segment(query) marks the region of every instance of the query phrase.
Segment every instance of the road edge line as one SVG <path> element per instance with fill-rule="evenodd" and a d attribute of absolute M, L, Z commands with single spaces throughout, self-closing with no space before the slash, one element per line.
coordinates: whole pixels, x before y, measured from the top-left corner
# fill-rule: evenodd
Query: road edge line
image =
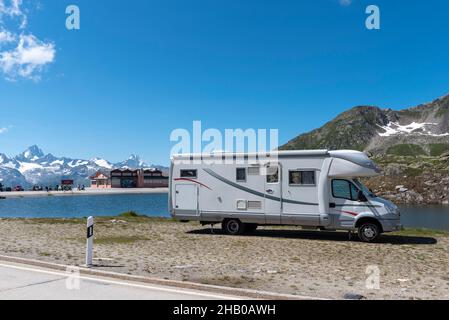
<path fill-rule="evenodd" d="M 186 289 L 211 292 L 233 296 L 238 296 L 243 298 L 267 300 L 328 300 L 322 298 L 306 296 L 300 296 L 270 292 L 248 289 L 227 287 L 189 282 L 146 277 L 92 269 L 77 266 L 79 269 L 81 274 L 94 276 L 105 277 L 121 280 L 135 282 Z M 66 271 L 68 267 L 74 267 L 71 266 L 24 258 L 0 255 L 0 261 L 22 264 L 39 267 L 62 271 Z"/>

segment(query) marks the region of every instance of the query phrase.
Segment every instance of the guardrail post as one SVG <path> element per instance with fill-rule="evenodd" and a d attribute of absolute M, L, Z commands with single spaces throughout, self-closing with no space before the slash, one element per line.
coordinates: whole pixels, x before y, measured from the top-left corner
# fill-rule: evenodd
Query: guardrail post
<path fill-rule="evenodd" d="M 94 226 L 94 219 L 92 216 L 87 219 L 87 239 L 86 258 L 86 266 L 90 268 L 91 267 L 93 266 L 93 246 Z"/>

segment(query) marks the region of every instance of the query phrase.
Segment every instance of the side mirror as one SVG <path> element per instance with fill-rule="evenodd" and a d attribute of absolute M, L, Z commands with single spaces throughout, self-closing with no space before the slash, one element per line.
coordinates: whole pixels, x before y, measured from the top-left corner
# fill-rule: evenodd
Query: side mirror
<path fill-rule="evenodd" d="M 362 202 L 366 202 L 368 201 L 366 197 L 361 190 L 360 192 L 359 190 L 358 195 L 358 201 Z"/>

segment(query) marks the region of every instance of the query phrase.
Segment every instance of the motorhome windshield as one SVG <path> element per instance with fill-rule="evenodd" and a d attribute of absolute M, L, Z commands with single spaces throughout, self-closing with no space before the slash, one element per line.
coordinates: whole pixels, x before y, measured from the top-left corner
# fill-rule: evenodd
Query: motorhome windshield
<path fill-rule="evenodd" d="M 358 179 L 353 179 L 353 181 L 356 185 L 365 195 L 373 198 L 377 196 L 372 192 Z"/>

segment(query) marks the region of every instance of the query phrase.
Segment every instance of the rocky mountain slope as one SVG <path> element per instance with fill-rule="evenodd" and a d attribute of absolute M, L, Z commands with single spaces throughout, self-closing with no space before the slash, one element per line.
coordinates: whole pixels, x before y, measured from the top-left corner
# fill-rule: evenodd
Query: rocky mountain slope
<path fill-rule="evenodd" d="M 343 113 L 320 128 L 308 133 L 300 135 L 280 148 L 285 150 L 318 149 L 351 149 L 367 151 L 373 154 L 416 155 L 425 155 L 438 156 L 449 151 L 449 95 L 429 103 L 399 111 L 388 109 L 382 109 L 372 106 L 360 106 Z"/>
<path fill-rule="evenodd" d="M 399 111 L 369 106 L 360 106 L 343 113 L 320 128 L 308 133 L 298 136 L 280 148 L 284 150 L 319 149 L 353 149 L 367 152 L 380 166 L 384 170 L 381 176 L 367 180 L 366 184 L 381 196 L 388 198 L 397 203 L 418 204 L 449 204 L 449 94 L 432 102 Z"/>
<path fill-rule="evenodd" d="M 46 154 L 36 145 L 30 147 L 22 153 L 14 157 L 9 157 L 4 154 L 0 153 L 0 183 L 6 186 L 15 186 L 19 185 L 28 188 L 34 185 L 46 185 L 53 186 L 60 183 L 62 179 L 70 179 L 75 181 L 75 184 L 82 184 L 89 185 L 89 177 L 98 171 L 102 171 L 107 172 L 116 168 L 151 168 L 156 167 L 146 163 L 139 156 L 133 155 L 123 162 L 116 163 L 112 163 L 104 159 L 96 158 L 89 160 L 77 159 L 73 159 L 65 157 L 57 157 L 51 154 Z M 168 169 L 161 166 L 156 166 L 164 170 Z"/>

